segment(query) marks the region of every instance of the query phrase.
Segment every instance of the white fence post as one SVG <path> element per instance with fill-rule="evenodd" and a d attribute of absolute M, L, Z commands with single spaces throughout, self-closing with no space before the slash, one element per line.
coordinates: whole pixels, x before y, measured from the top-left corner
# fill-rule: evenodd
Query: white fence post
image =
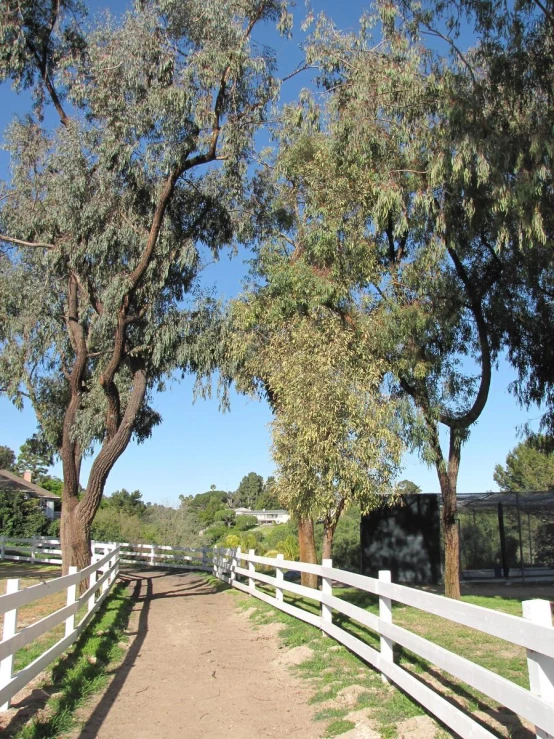
<path fill-rule="evenodd" d="M 236 579 L 236 567 L 240 565 L 241 547 L 240 546 L 236 548 L 235 553 L 232 559 L 231 565 L 230 580 L 230 584 L 233 588 L 233 584 Z"/>
<path fill-rule="evenodd" d="M 31 540 L 31 562 L 35 564 L 36 554 L 36 540 L 34 536 L 33 536 Z"/>
<path fill-rule="evenodd" d="M 3 641 L 15 635 L 17 631 L 17 608 L 4 613 Z M 0 662 L 0 688 L 4 687 L 11 681 L 13 674 L 13 667 L 14 655 L 13 653 Z M 18 592 L 20 583 L 19 579 L 8 579 L 6 585 L 6 594 Z M 0 711 L 5 711 L 9 709 L 10 705 L 9 699 L 4 705 L 0 706 Z"/>
<path fill-rule="evenodd" d="M 92 611 L 94 607 L 96 598 L 96 593 L 95 591 L 88 597 L 88 612 Z M 95 570 L 90 574 L 89 579 L 89 589 L 93 587 L 96 583 L 98 570 Z M 98 562 L 101 556 L 97 554 L 93 554 L 91 562 L 94 563 Z"/>
<path fill-rule="evenodd" d="M 321 602 L 321 609 L 322 629 L 325 634 L 324 623 L 332 624 L 332 611 L 331 607 Z M 332 582 L 331 578 L 323 577 L 322 575 L 322 594 L 327 595 L 332 595 Z M 332 559 L 322 559 L 322 567 L 332 568 Z"/>
<path fill-rule="evenodd" d="M 278 602 L 283 602 L 284 598 L 283 590 L 282 586 L 284 579 L 284 573 L 282 568 L 276 566 L 276 576 L 275 597 Z M 277 554 L 277 560 L 284 560 L 284 554 Z"/>
<path fill-rule="evenodd" d="M 65 637 L 69 636 L 75 629 L 75 614 L 73 614 L 67 618 L 65 622 Z M 66 605 L 70 605 L 76 602 L 77 584 L 67 587 L 67 601 Z M 78 568 L 75 566 L 70 566 L 68 574 L 71 575 L 77 572 Z"/>
<path fill-rule="evenodd" d="M 381 620 L 387 623 L 392 623 L 392 604 L 391 599 L 379 595 L 379 616 Z M 380 650 L 382 658 L 389 662 L 393 662 L 393 640 L 380 636 Z M 379 582 L 391 583 L 391 571 L 379 571 L 378 576 Z M 388 683 L 388 678 L 383 674 L 381 675 L 383 682 Z"/>
<path fill-rule="evenodd" d="M 151 548 L 150 560 L 150 564 L 153 568 L 155 566 L 156 552 L 156 545 L 152 543 Z"/>
<path fill-rule="evenodd" d="M 554 704 L 554 659 L 550 657 L 528 649 L 527 656 L 530 689 L 532 693 L 540 696 L 545 702 Z M 522 602 L 523 616 L 534 623 L 544 626 L 552 627 L 552 619 L 550 602 L 546 600 L 535 599 Z M 536 726 L 536 736 L 540 739 L 552 739 L 554 734 Z"/>
<path fill-rule="evenodd" d="M 249 589 L 252 594 L 254 594 L 256 589 L 256 583 L 254 577 L 249 577 Z M 255 573 L 255 563 L 249 560 L 248 563 L 248 569 L 250 573 Z M 255 556 L 255 549 L 249 549 L 249 556 L 251 557 Z"/>

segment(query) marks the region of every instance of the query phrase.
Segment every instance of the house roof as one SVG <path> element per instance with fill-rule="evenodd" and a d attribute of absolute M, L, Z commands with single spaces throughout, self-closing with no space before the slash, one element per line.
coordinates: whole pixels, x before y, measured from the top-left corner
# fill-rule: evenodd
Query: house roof
<path fill-rule="evenodd" d="M 60 496 L 50 492 L 31 482 L 29 482 L 18 476 L 6 470 L 0 470 L 0 490 L 13 490 L 25 492 L 31 496 L 45 499 L 60 500 Z"/>

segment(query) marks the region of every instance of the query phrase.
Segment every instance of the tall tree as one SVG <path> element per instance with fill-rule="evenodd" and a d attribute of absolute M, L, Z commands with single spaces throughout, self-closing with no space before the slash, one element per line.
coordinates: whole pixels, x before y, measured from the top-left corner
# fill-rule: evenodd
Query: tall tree
<path fill-rule="evenodd" d="M 6 446 L 2 445 L 0 448 L 0 469 L 4 469 L 9 471 L 13 468 L 15 461 L 15 454 L 12 449 Z"/>
<path fill-rule="evenodd" d="M 19 475 L 23 475 L 26 471 L 30 471 L 32 476 L 32 481 L 39 485 L 49 477 L 47 473 L 49 468 L 53 463 L 52 447 L 42 438 L 39 435 L 35 434 L 25 441 L 25 442 L 20 448 L 15 467 Z"/>
<path fill-rule="evenodd" d="M 263 488 L 263 477 L 254 472 L 250 472 L 242 478 L 236 491 L 232 497 L 234 507 L 243 507 L 254 508 L 261 493 Z"/>
<path fill-rule="evenodd" d="M 112 20 L 85 34 L 78 22 L 84 7 L 76 0 L 46 3 L 7 1 L 0 12 L 1 79 L 13 79 L 16 89 L 30 87 L 36 103 L 34 112 L 12 124 L 6 137 L 12 160 L 12 181 L 5 187 L 1 214 L 3 251 L 0 257 L 0 292 L 3 314 L 10 316 L 1 339 L 0 386 L 17 404 L 25 394 L 31 399 L 43 433 L 60 453 L 64 475 L 61 533 L 64 569 L 88 564 L 90 528 L 110 471 L 133 437 L 142 442 L 160 420 L 148 400 L 178 368 L 201 376 L 212 368 L 217 358 L 216 305 L 210 300 L 195 300 L 203 250 L 217 254 L 219 247 L 244 233 L 245 168 L 257 126 L 263 121 L 266 104 L 277 95 L 273 56 L 266 47 L 252 46 L 251 35 L 256 24 L 274 20 L 284 29 L 288 22 L 285 3 L 278 0 L 143 1 L 119 23 Z M 79 499 L 81 460 L 95 443 L 99 445 L 84 492 Z M 61 125 L 51 132 L 41 125 L 42 106 L 47 100 L 55 107 Z"/>
<path fill-rule="evenodd" d="M 546 439 L 541 436 L 531 436 L 519 444 L 507 455 L 505 465 L 495 465 L 494 478 L 502 491 L 548 491 L 554 489 L 554 452 L 544 443 Z"/>

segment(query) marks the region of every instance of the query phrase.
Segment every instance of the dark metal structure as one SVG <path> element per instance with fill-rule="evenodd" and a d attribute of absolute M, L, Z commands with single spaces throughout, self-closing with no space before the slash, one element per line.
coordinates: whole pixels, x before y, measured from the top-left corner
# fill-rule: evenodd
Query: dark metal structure
<path fill-rule="evenodd" d="M 420 584 L 438 583 L 441 575 L 440 522 L 438 497 L 434 494 L 403 495 L 401 500 L 393 506 L 376 509 L 361 519 L 361 573 L 375 578 L 379 570 L 391 570 L 393 582 Z"/>

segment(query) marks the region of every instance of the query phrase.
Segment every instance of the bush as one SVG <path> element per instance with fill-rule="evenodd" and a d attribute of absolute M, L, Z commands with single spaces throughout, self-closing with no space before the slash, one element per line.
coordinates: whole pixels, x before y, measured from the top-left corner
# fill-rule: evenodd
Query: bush
<path fill-rule="evenodd" d="M 255 516 L 244 515 L 236 516 L 235 528 L 240 531 L 246 531 L 253 528 L 257 526 L 258 522 Z"/>

